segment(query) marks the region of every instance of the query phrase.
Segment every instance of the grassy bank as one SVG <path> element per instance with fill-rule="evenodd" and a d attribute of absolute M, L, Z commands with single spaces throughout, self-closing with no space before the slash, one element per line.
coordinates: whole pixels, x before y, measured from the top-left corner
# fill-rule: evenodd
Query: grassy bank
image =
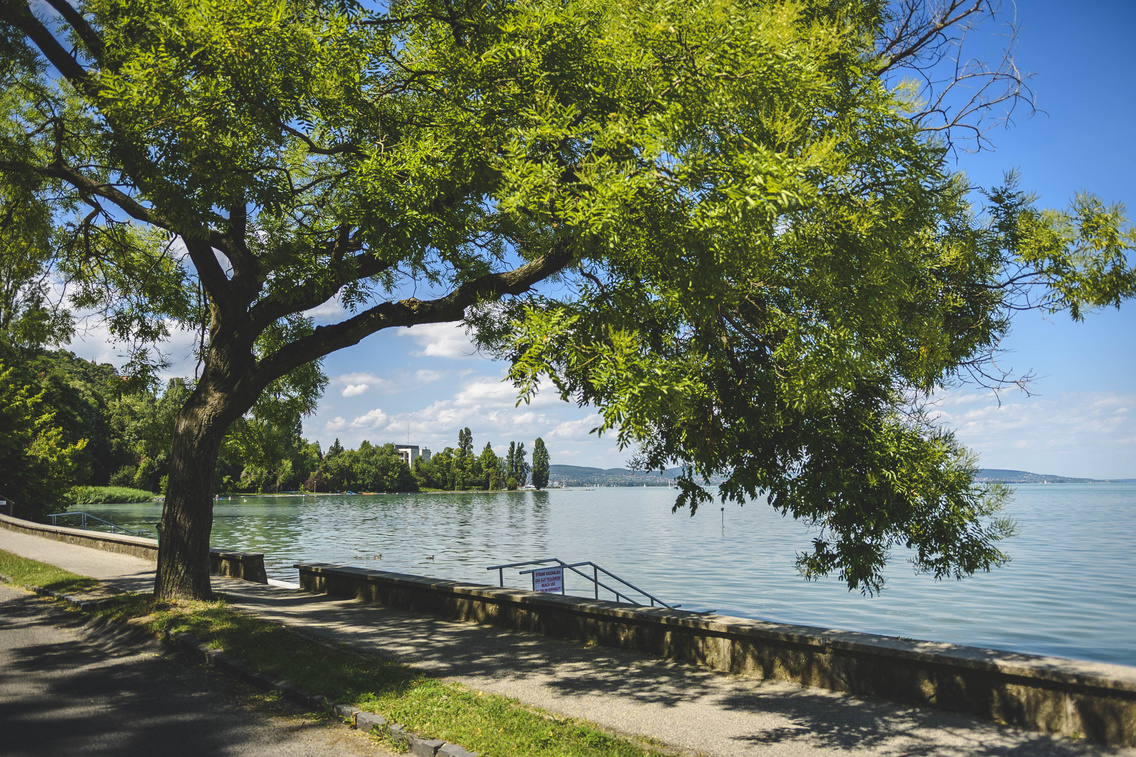
<path fill-rule="evenodd" d="M 129 503 L 141 503 L 153 501 L 158 495 L 148 491 L 126 487 L 112 486 L 101 487 L 91 486 L 83 486 L 74 488 L 70 497 L 72 505 L 108 504 Z"/>
<path fill-rule="evenodd" d="M 287 680 L 307 690 L 324 694 L 335 702 L 352 704 L 397 722 L 421 736 L 455 742 L 486 757 L 659 757 L 665 753 L 626 741 L 584 721 L 559 717 L 521 705 L 518 701 L 475 691 L 461 685 L 429 678 L 412 667 L 338 647 L 315 644 L 280 626 L 234 610 L 222 600 L 207 602 L 154 603 L 149 596 L 128 594 L 119 596 L 96 612 L 122 620 L 131 620 L 153 632 L 191 632 L 205 645 L 229 652 L 254 669 Z M 95 581 L 0 551 L 0 572 L 21 585 L 74 593 L 97 586 Z"/>

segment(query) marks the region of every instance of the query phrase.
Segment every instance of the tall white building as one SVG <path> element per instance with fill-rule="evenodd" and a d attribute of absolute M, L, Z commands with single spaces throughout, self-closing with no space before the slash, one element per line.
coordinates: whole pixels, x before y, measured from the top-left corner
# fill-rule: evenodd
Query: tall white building
<path fill-rule="evenodd" d="M 427 448 L 420 448 L 416 445 L 396 445 L 396 448 L 401 458 L 408 466 L 412 467 L 415 460 L 421 458 L 426 462 L 430 461 L 431 455 L 431 451 Z"/>

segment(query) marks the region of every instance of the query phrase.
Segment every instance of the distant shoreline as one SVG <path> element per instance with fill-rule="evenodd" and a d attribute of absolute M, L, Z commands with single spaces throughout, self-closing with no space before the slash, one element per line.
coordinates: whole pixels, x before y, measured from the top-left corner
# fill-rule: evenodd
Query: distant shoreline
<path fill-rule="evenodd" d="M 1001 469 L 980 469 L 975 480 L 982 483 L 1031 484 L 1060 484 L 1064 483 L 1085 484 L 1108 483 L 1136 483 L 1136 478 L 1114 479 L 1098 479 L 1060 476 L 1049 474 L 1038 474 L 1024 471 Z"/>
<path fill-rule="evenodd" d="M 570 466 L 561 466 L 571 471 L 552 471 L 557 479 L 557 486 L 549 486 L 543 491 L 568 490 L 584 490 L 600 488 L 643 488 L 672 488 L 674 479 L 678 476 L 679 469 L 671 469 L 665 472 L 646 472 L 623 469 L 605 469 Z M 1114 479 L 1100 479 L 1069 477 L 1023 471 L 998 469 L 980 469 L 975 479 L 979 483 L 1031 484 L 1136 484 L 1136 478 Z M 237 493 L 219 494 L 218 501 L 234 500 L 249 497 L 301 498 L 319 496 L 352 496 L 376 494 L 434 494 L 491 493 L 486 490 L 474 489 L 453 491 L 449 490 L 424 489 L 418 492 L 317 492 Z M 536 490 L 530 489 L 517 489 L 513 494 Z M 505 490 L 496 490 L 492 493 L 512 493 Z"/>
<path fill-rule="evenodd" d="M 679 468 L 672 468 L 665 471 L 633 471 L 623 468 L 604 469 L 591 467 L 564 465 L 551 465 L 549 477 L 566 487 L 625 486 L 670 486 L 683 471 Z M 975 481 L 983 483 L 1030 484 L 1050 484 L 1067 483 L 1084 484 L 1107 483 L 1136 483 L 1136 478 L 1102 479 L 1063 476 L 1008 469 L 979 469 Z M 717 484 L 719 480 L 712 480 L 711 484 Z"/>

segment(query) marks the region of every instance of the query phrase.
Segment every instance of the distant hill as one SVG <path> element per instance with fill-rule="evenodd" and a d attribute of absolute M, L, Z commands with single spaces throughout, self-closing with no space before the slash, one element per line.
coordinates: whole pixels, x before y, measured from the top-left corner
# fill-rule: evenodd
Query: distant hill
<path fill-rule="evenodd" d="M 1102 482 L 1097 479 L 1068 477 L 1046 474 L 1039 474 L 1016 470 L 994 469 L 981 469 L 976 479 L 981 482 L 1024 483 L 1043 483 L 1047 484 L 1058 483 L 1087 483 Z"/>
<path fill-rule="evenodd" d="M 673 476 L 669 478 L 656 471 L 651 472 L 633 471 L 623 468 L 602 469 L 594 467 L 589 467 L 553 464 L 549 468 L 549 482 L 556 482 L 563 486 L 577 487 L 582 486 L 670 486 Z"/>
<path fill-rule="evenodd" d="M 656 471 L 649 472 L 633 471 L 623 468 L 604 469 L 592 467 L 565 465 L 550 465 L 550 480 L 569 487 L 594 486 L 670 486 L 681 470 L 675 467 L 662 473 Z M 1001 482 L 1011 484 L 1098 483 L 1103 481 L 1098 479 L 1067 477 L 1014 470 L 998 469 L 981 469 L 976 479 L 980 482 Z M 1135 479 L 1122 479 L 1121 482 L 1131 482 Z"/>

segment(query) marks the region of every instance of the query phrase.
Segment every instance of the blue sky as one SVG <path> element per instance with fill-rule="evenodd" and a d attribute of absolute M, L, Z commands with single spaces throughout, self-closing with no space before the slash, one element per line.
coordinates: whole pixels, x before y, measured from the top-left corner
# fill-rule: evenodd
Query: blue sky
<path fill-rule="evenodd" d="M 1017 7 L 1021 33 L 1017 59 L 1021 68 L 1035 73 L 1031 83 L 1040 112 L 1030 118 L 1017 118 L 1011 129 L 992 132 L 996 151 L 960 157 L 958 165 L 979 185 L 994 185 L 1009 167 L 1021 172 L 1022 187 L 1038 194 L 1041 206 L 1063 208 L 1078 191 L 1090 191 L 1106 201 L 1126 204 L 1130 219 L 1136 211 L 1136 49 L 1130 36 L 1136 28 L 1136 4 L 1129 1 L 1068 3 L 1051 0 L 1022 0 Z M 1100 478 L 1136 476 L 1136 302 L 1130 301 L 1120 310 L 1097 311 L 1079 324 L 1062 315 L 1046 317 L 1034 312 L 1020 314 L 1003 346 L 1008 350 L 1001 363 L 1020 372 L 1032 370 L 1036 376 L 1029 397 L 1019 392 L 1003 392 L 1000 405 L 991 393 L 968 385 L 943 393 L 940 406 L 944 422 L 955 429 L 960 439 L 979 453 L 983 467 L 1020 469 L 1043 473 Z"/>
<path fill-rule="evenodd" d="M 1034 73 L 1031 83 L 1040 112 L 1029 118 L 1020 110 L 1010 128 L 991 131 L 994 151 L 959 155 L 957 164 L 977 185 L 996 186 L 1007 169 L 1019 170 L 1023 188 L 1036 193 L 1042 206 L 1064 208 L 1077 191 L 1086 190 L 1136 211 L 1136 49 L 1130 38 L 1136 27 L 1136 4 L 1128 0 L 1071 4 L 1054 0 L 1021 0 L 1016 13 L 1021 32 L 1017 58 L 1019 68 Z M 631 452 L 618 450 L 613 439 L 588 433 L 597 423 L 595 412 L 540 395 L 532 404 L 516 407 L 513 389 L 501 381 L 506 366 L 478 355 L 459 326 L 440 325 L 376 334 L 355 347 L 331 355 L 323 365 L 331 381 L 317 412 L 304 421 L 304 435 L 326 447 L 335 439 L 352 448 L 365 438 L 375 443 L 408 441 L 436 450 L 455 445 L 460 428 L 470 427 L 478 451 L 489 441 L 500 455 L 511 441 L 545 440 L 553 463 L 621 467 Z M 1030 395 L 1006 390 L 999 396 L 972 384 L 951 388 L 937 396 L 940 419 L 979 455 L 982 467 L 1020 469 L 1043 473 L 1100 478 L 1136 478 L 1136 301 L 1121 309 L 1090 314 L 1083 323 L 1071 323 L 1066 315 L 1020 314 L 1004 344 L 1003 367 L 1036 374 Z M 80 355 L 118 364 L 117 350 L 94 332 L 84 342 L 71 345 Z M 176 339 L 170 349 L 176 359 L 186 346 Z"/>

